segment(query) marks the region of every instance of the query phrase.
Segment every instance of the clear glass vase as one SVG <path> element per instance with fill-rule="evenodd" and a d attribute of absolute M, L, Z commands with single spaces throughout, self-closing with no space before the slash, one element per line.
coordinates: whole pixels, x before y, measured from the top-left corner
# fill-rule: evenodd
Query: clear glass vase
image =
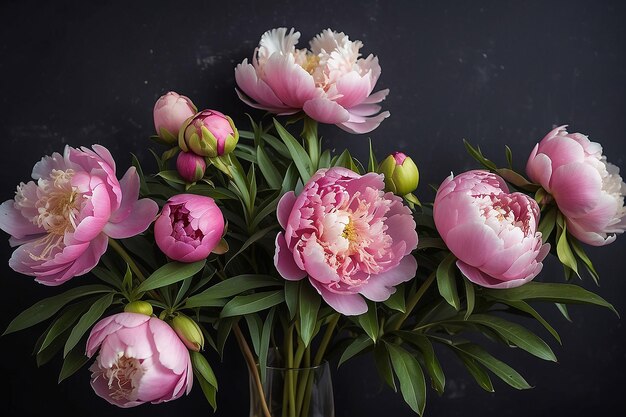
<path fill-rule="evenodd" d="M 330 367 L 327 361 L 318 366 L 306 368 L 286 368 L 267 366 L 265 372 L 265 377 L 262 386 L 263 395 L 261 396 L 259 381 L 250 371 L 250 417 L 335 417 L 333 392 Z"/>

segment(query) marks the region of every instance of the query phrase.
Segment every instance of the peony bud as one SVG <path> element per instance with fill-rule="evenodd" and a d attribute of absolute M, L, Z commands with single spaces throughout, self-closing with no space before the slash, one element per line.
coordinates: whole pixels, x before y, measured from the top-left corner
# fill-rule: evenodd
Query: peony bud
<path fill-rule="evenodd" d="M 417 188 L 419 181 L 419 172 L 417 167 L 411 158 L 400 152 L 395 152 L 390 155 L 379 165 L 378 172 L 384 174 L 385 189 L 397 195 L 402 196 L 406 195 L 412 192 Z"/>
<path fill-rule="evenodd" d="M 204 348 L 204 336 L 198 324 L 193 320 L 187 316 L 181 313 L 178 313 L 169 323 L 181 340 L 187 347 L 189 349 L 197 352 Z"/>
<path fill-rule="evenodd" d="M 138 300 L 128 303 L 124 308 L 124 312 L 143 314 L 149 316 L 153 315 L 153 308 L 151 304 L 144 301 Z"/>
<path fill-rule="evenodd" d="M 187 120 L 179 133 L 179 145 L 182 150 L 186 152 L 193 152 L 199 155 L 214 158 L 227 154 L 233 151 L 238 141 L 239 135 L 237 130 L 231 118 L 213 110 L 203 110 L 195 115 L 194 117 Z"/>
<path fill-rule="evenodd" d="M 197 155 L 192 152 L 180 152 L 176 161 L 176 165 L 178 172 L 183 179 L 188 182 L 191 183 L 195 182 L 203 178 L 207 166 L 204 157 Z"/>
<path fill-rule="evenodd" d="M 179 131 L 185 121 L 196 113 L 197 109 L 190 99 L 175 92 L 168 92 L 156 101 L 153 113 L 155 128 L 158 136 L 173 146 L 177 140 Z"/>

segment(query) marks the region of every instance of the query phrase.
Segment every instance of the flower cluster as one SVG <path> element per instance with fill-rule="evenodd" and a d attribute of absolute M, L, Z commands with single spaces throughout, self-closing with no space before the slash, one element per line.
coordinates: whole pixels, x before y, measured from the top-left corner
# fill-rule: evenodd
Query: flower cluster
<path fill-rule="evenodd" d="M 234 69 L 240 98 L 249 105 L 288 119 L 251 121 L 251 130 L 238 131 L 233 119 L 216 110 L 198 110 L 190 98 L 169 91 L 154 106 L 155 141 L 163 148 L 155 175 L 145 175 L 137 160 L 118 180 L 114 158 L 104 146 L 72 148 L 47 156 L 33 166 L 31 182 L 19 184 L 13 198 L 0 205 L 0 226 L 15 249 L 8 265 L 44 285 L 58 286 L 91 272 L 71 289 L 41 301 L 14 318 L 5 334 L 54 319 L 36 346 L 37 362 L 49 361 L 53 342 L 64 349 L 63 380 L 91 358 L 91 384 L 96 394 L 120 408 L 174 400 L 190 392 L 195 378 L 212 407 L 216 405 L 217 379 L 202 351 L 206 344 L 221 354 L 227 337 L 233 334 L 240 346 L 258 393 L 260 415 L 306 415 L 314 390 L 308 377 L 285 377 L 285 398 L 278 402 L 265 399 L 265 376 L 271 350 L 284 368 L 312 368 L 337 352 L 340 362 L 373 350 L 383 378 L 394 386 L 394 374 L 406 402 L 416 413 L 424 413 L 425 393 L 413 387 L 425 385 L 424 367 L 434 389 L 443 393 L 444 377 L 432 344 L 450 347 L 475 378 L 491 370 L 516 389 L 530 388 L 522 376 L 503 362 L 494 359 L 480 344 L 457 338 L 462 332 L 477 332 L 545 359 L 556 360 L 550 347 L 527 329 L 503 316 L 529 315 L 551 332 L 555 331 L 528 303 L 542 301 L 612 306 L 602 298 L 571 283 L 535 282 L 549 253 L 554 253 L 570 277 L 581 263 L 598 279 L 582 244 L 601 246 L 613 242 L 626 228 L 625 184 L 617 167 L 608 162 L 600 146 L 581 134 L 555 128 L 532 150 L 524 173 L 499 167 L 468 143 L 468 151 L 484 168 L 445 177 L 431 203 L 422 204 L 415 194 L 420 175 L 414 159 L 398 151 L 378 162 L 371 143 L 368 164 L 355 160 L 347 149 L 339 153 L 324 148 L 317 132 L 318 122 L 336 125 L 350 133 L 372 132 L 389 114 L 378 105 L 390 90 L 373 91 L 382 71 L 375 56 L 360 57 L 361 42 L 329 29 L 312 38 L 309 49 L 295 49 L 300 33 L 282 27 L 264 33 L 250 63 L 246 59 Z M 299 139 L 285 127 L 301 123 Z M 238 322 L 246 322 L 249 332 L 245 335 Z"/>

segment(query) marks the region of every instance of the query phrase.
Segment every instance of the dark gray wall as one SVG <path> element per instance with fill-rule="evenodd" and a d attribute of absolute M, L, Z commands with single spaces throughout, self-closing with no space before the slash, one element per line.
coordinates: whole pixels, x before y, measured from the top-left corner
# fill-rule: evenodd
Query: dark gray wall
<path fill-rule="evenodd" d="M 520 169 L 533 146 L 555 124 L 566 124 L 603 144 L 610 161 L 626 169 L 625 122 L 626 37 L 624 22 L 626 11 L 620 1 L 508 2 L 323 1 L 135 2 L 3 2 L 0 6 L 0 136 L 4 145 L 0 157 L 0 200 L 11 199 L 16 184 L 29 179 L 31 167 L 42 156 L 64 147 L 104 143 L 113 153 L 120 167 L 128 167 L 130 151 L 148 162 L 153 102 L 165 91 L 174 90 L 189 96 L 201 107 L 221 109 L 246 128 L 245 111 L 260 116 L 239 102 L 234 93 L 233 66 L 251 54 L 264 30 L 280 26 L 297 27 L 304 41 L 328 26 L 365 42 L 364 52 L 378 54 L 383 70 L 378 87 L 392 89 L 385 106 L 393 114 L 371 136 L 379 156 L 398 149 L 410 154 L 420 166 L 422 180 L 419 198 L 433 199 L 428 183 L 438 183 L 451 171 L 459 172 L 476 166 L 464 152 L 461 140 L 467 137 L 503 164 L 505 143 L 512 148 Z M 545 363 L 520 351 L 501 349 L 496 352 L 519 369 L 536 389 L 519 393 L 498 382 L 495 395 L 482 392 L 451 358 L 442 352 L 449 390 L 440 399 L 430 390 L 427 416 L 548 416 L 622 415 L 625 407 L 623 371 L 626 367 L 625 331 L 622 322 L 605 309 L 582 307 L 570 309 L 574 323 L 568 323 L 553 309 L 543 309 L 562 335 L 564 347 L 551 342 L 560 363 Z M 188 397 L 166 405 L 118 410 L 96 397 L 90 389 L 86 369 L 57 387 L 58 361 L 38 370 L 30 353 L 37 333 L 25 332 L 0 338 L 0 375 L 10 386 L 2 390 L 2 408 L 12 415 L 196 415 L 210 415 L 198 388 Z M 335 375 L 337 416 L 411 416 L 400 397 L 381 387 L 370 360 L 363 359 L 340 369 Z M 596 290 L 624 313 L 626 309 L 625 256 L 626 236 L 608 247 L 590 251 L 603 280 L 599 289 L 586 278 L 583 285 Z M 235 346 L 231 345 L 219 370 L 220 384 L 218 416 L 244 416 L 247 412 L 247 375 Z M 4 328 L 19 311 L 57 290 L 34 284 L 31 279 L 12 272 L 3 260 L 1 267 L 0 327 Z M 349 147 L 361 156 L 368 136 L 351 136 L 332 126 L 322 129 L 329 144 Z M 562 279 L 559 267 L 550 261 L 541 279 Z M 10 248 L 2 242 L 2 259 L 8 260 Z"/>

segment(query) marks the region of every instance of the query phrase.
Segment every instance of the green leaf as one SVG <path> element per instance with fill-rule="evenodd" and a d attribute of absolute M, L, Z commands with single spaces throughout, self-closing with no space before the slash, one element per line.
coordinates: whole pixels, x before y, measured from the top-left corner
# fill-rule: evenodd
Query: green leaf
<path fill-rule="evenodd" d="M 58 379 L 58 383 L 60 383 L 64 380 L 72 375 L 85 365 L 90 359 L 85 355 L 85 350 L 82 344 L 74 347 L 65 357 Z"/>
<path fill-rule="evenodd" d="M 468 320 L 472 313 L 474 309 L 475 303 L 475 292 L 474 287 L 472 282 L 465 278 L 463 280 L 465 288 L 467 306 L 465 316 L 465 320 Z"/>
<path fill-rule="evenodd" d="M 331 159 L 331 154 L 329 150 L 325 150 L 321 155 L 320 158 L 319 165 L 318 163 L 319 168 L 328 168 L 330 167 Z"/>
<path fill-rule="evenodd" d="M 569 268 L 575 272 L 579 276 L 576 259 L 569 245 L 567 237 L 567 227 L 563 215 L 559 212 L 557 215 L 557 254 L 558 258 L 563 265 Z"/>
<path fill-rule="evenodd" d="M 127 294 L 132 290 L 133 286 L 132 278 L 133 278 L 132 272 L 129 265 L 127 263 L 126 267 L 126 271 L 125 274 L 123 278 L 122 285 Z"/>
<path fill-rule="evenodd" d="M 274 306 L 284 301 L 284 290 L 276 290 L 272 291 L 261 292 L 249 295 L 237 296 L 228 302 L 223 308 L 220 317 L 227 317 L 238 316 L 258 312 Z"/>
<path fill-rule="evenodd" d="M 55 296 L 43 299 L 21 313 L 14 319 L 11 322 L 3 334 L 4 335 L 30 327 L 39 323 L 49 318 L 59 311 L 66 304 L 78 298 L 99 293 L 113 292 L 109 286 L 97 285 L 87 285 L 74 288 Z"/>
<path fill-rule="evenodd" d="M 275 212 L 282 195 L 278 193 L 277 197 L 271 200 L 265 204 L 261 206 L 257 207 L 257 211 L 250 225 L 250 229 L 253 230 L 257 229 L 258 225 L 265 219 L 269 217 L 274 221 L 276 217 Z M 271 227 L 277 227 L 276 223 L 274 223 Z"/>
<path fill-rule="evenodd" d="M 479 386 L 483 389 L 488 392 L 495 392 L 493 384 L 489 375 L 485 368 L 478 363 L 474 358 L 467 354 L 456 349 L 455 353 L 461 360 L 468 371 L 472 376 Z"/>
<path fill-rule="evenodd" d="M 394 392 L 397 392 L 397 388 L 395 382 L 388 353 L 384 343 L 380 343 L 382 344 L 377 344 L 374 348 L 374 354 L 375 364 L 378 372 L 381 377 Z M 364 338 L 371 343 L 371 339 L 367 338 Z"/>
<path fill-rule="evenodd" d="M 438 249 L 447 250 L 447 247 L 441 238 L 424 237 L 420 237 L 418 244 L 418 250 L 423 249 L 435 248 Z"/>
<path fill-rule="evenodd" d="M 282 184 L 281 191 L 281 195 L 294 190 L 299 178 L 297 169 L 293 163 L 289 165 L 289 166 L 285 174 Z"/>
<path fill-rule="evenodd" d="M 544 301 L 568 304 L 587 304 L 605 307 L 609 309 L 619 316 L 619 315 L 613 306 L 601 297 L 576 285 L 571 284 L 530 282 L 519 287 L 506 289 L 501 289 L 483 290 L 483 294 L 487 295 L 497 300 L 512 301 L 526 301 L 524 300 Z"/>
<path fill-rule="evenodd" d="M 210 365 L 204 355 L 198 352 L 194 351 L 189 352 L 194 372 L 196 372 L 206 380 L 209 384 L 217 389 L 218 385 L 217 380 L 213 371 Z"/>
<path fill-rule="evenodd" d="M 156 175 L 166 180 L 167 181 L 177 184 L 182 184 L 182 185 L 186 184 L 186 182 L 180 175 L 177 170 L 168 170 L 166 171 L 162 171 L 157 173 Z"/>
<path fill-rule="evenodd" d="M 372 142 L 370 137 L 369 139 L 369 149 L 368 168 L 368 172 L 376 172 L 378 167 L 378 165 L 372 146 Z"/>
<path fill-rule="evenodd" d="M 183 280 L 181 285 L 178 290 L 177 294 L 173 303 L 174 306 L 177 306 L 183 299 L 190 287 L 193 279 L 194 278 L 190 277 Z"/>
<path fill-rule="evenodd" d="M 338 367 L 340 366 L 349 359 L 355 356 L 373 345 L 372 339 L 365 334 L 360 335 L 351 342 L 350 343 L 343 352 L 340 358 L 338 363 Z"/>
<path fill-rule="evenodd" d="M 421 353 L 422 353 L 426 367 L 432 382 L 433 386 L 438 393 L 443 393 L 445 386 L 445 376 L 439 361 L 436 356 L 431 341 L 425 336 L 405 331 L 399 331 L 394 333 L 397 334 L 404 340 L 418 348 Z"/>
<path fill-rule="evenodd" d="M 138 159 L 135 155 L 131 153 L 132 159 L 132 166 L 134 166 L 136 170 L 139 177 L 140 183 L 140 195 L 143 196 L 149 194 L 149 191 L 141 165 Z"/>
<path fill-rule="evenodd" d="M 504 303 L 516 309 L 526 313 L 530 315 L 542 324 L 552 335 L 560 344 L 562 343 L 559 335 L 555 329 L 533 308 L 529 304 L 524 301 L 515 301 L 507 300 L 509 301 L 504 301 Z"/>
<path fill-rule="evenodd" d="M 399 311 L 403 313 L 406 311 L 405 292 L 405 285 L 399 285 L 395 286 L 396 290 L 387 300 L 383 302 L 386 306 L 394 310 Z"/>
<path fill-rule="evenodd" d="M 311 161 L 303 146 L 274 118 L 274 125 L 280 137 L 288 148 L 290 155 L 296 166 L 303 182 L 306 183 L 310 177 L 311 173 Z"/>
<path fill-rule="evenodd" d="M 68 329 L 60 335 L 53 340 L 47 348 L 36 354 L 36 362 L 38 367 L 40 367 L 47 363 L 55 357 L 62 349 L 71 331 Z"/>
<path fill-rule="evenodd" d="M 467 321 L 483 325 L 492 329 L 510 342 L 540 359 L 552 361 L 556 362 L 556 358 L 553 352 L 547 344 L 539 337 L 519 324 L 511 322 L 497 316 L 482 314 L 473 314 Z"/>
<path fill-rule="evenodd" d="M 544 243 L 547 242 L 554 229 L 558 210 L 556 206 L 553 206 L 541 214 L 540 222 L 538 227 L 538 231 L 542 233 L 542 240 Z"/>
<path fill-rule="evenodd" d="M 300 285 L 299 298 L 300 337 L 306 348 L 308 347 L 313 337 L 317 322 L 318 313 L 321 303 L 321 297 L 311 285 Z"/>
<path fill-rule="evenodd" d="M 110 293 L 96 300 L 84 315 L 82 315 L 75 327 L 72 330 L 64 348 L 64 357 L 73 349 L 82 337 L 97 320 L 103 315 L 106 310 L 112 303 L 114 294 Z"/>
<path fill-rule="evenodd" d="M 212 407 L 214 412 L 217 410 L 217 403 L 216 399 L 217 389 L 208 382 L 204 378 L 200 373 L 194 370 L 194 374 L 198 382 L 207 401 Z"/>
<path fill-rule="evenodd" d="M 221 300 L 254 289 L 273 286 L 280 286 L 282 283 L 274 277 L 267 275 L 244 274 L 229 278 L 212 286 L 200 293 L 188 298 L 185 304 L 186 308 L 214 306 L 214 300 Z"/>
<path fill-rule="evenodd" d="M 282 177 L 280 173 L 271 160 L 265 151 L 262 146 L 257 146 L 257 162 L 262 173 L 264 177 L 272 189 L 280 189 L 282 184 Z"/>
<path fill-rule="evenodd" d="M 68 330 L 78 319 L 83 312 L 92 304 L 94 300 L 89 299 L 74 304 L 66 308 L 56 319 L 45 334 L 45 336 L 39 348 L 37 353 L 40 353 L 44 350 L 58 337 Z"/>
<path fill-rule="evenodd" d="M 266 376 L 268 354 L 270 348 L 269 348 L 273 326 L 276 307 L 272 307 L 269 311 L 267 315 L 266 319 L 264 323 L 261 338 L 260 350 L 259 359 L 259 365 L 261 377 L 261 381 L 266 381 L 265 374 Z"/>
<path fill-rule="evenodd" d="M 102 267 L 96 266 L 89 272 L 94 275 L 99 279 L 104 282 L 119 290 L 123 290 L 122 283 L 119 277 L 115 274 L 107 269 Z"/>
<path fill-rule="evenodd" d="M 371 301 L 367 300 L 368 309 L 366 313 L 362 314 L 357 317 L 358 322 L 361 327 L 366 333 L 375 344 L 378 337 L 379 332 L 379 328 L 377 312 L 376 303 Z"/>
<path fill-rule="evenodd" d="M 406 403 L 410 406 L 412 410 L 421 416 L 424 412 L 426 400 L 426 388 L 424 374 L 418 361 L 408 352 L 402 348 L 386 342 L 386 347 L 390 357 L 394 372 L 398 378 L 400 385 L 400 390 Z"/>
<path fill-rule="evenodd" d="M 458 311 L 460 308 L 460 302 L 456 282 L 456 264 L 455 266 L 456 257 L 450 252 L 439 265 L 436 272 L 438 288 L 441 295 L 446 301 Z"/>
<path fill-rule="evenodd" d="M 582 261 L 586 268 L 588 272 L 592 277 L 597 285 L 599 284 L 599 275 L 595 269 L 590 259 L 587 255 L 577 239 L 570 236 L 568 240 L 571 247 L 574 251 L 578 258 Z"/>
<path fill-rule="evenodd" d="M 509 366 L 491 355 L 478 345 L 467 343 L 454 345 L 454 348 L 466 354 L 484 366 L 509 385 L 517 389 L 529 389 L 531 387 L 519 373 Z"/>
<path fill-rule="evenodd" d="M 237 318 L 225 318 L 219 320 L 217 330 L 217 336 L 216 341 L 218 354 L 223 358 L 224 349 L 226 342 L 234 324 L 237 320 Z"/>
<path fill-rule="evenodd" d="M 137 287 L 137 292 L 143 292 L 167 286 L 190 277 L 202 270 L 207 260 L 202 260 L 193 263 L 173 262 L 168 263 L 161 267 L 153 273 Z"/>
<path fill-rule="evenodd" d="M 249 330 L 250 339 L 251 339 L 255 353 L 258 356 L 260 352 L 260 346 L 263 323 L 261 319 L 258 314 L 249 314 L 244 316 Z"/>
<path fill-rule="evenodd" d="M 240 249 L 234 254 L 229 258 L 224 266 L 224 270 L 229 265 L 232 260 L 242 253 L 251 245 L 264 237 L 269 232 L 278 226 L 274 224 L 256 232 L 246 240 Z"/>
<path fill-rule="evenodd" d="M 350 153 L 347 149 L 345 149 L 336 160 L 333 165 L 343 167 L 351 170 L 355 172 L 359 172 L 354 162 Z"/>
<path fill-rule="evenodd" d="M 513 167 L 512 156 L 512 152 L 509 146 L 507 145 L 505 145 L 505 150 L 506 158 L 509 168 L 512 169 Z"/>
<path fill-rule="evenodd" d="M 497 171 L 497 166 L 491 161 L 484 157 L 482 153 L 479 148 L 474 148 L 468 141 L 464 139 L 463 141 L 467 151 L 473 158 L 487 169 L 493 171 Z"/>
<path fill-rule="evenodd" d="M 290 315 L 290 319 L 294 318 L 297 312 L 298 303 L 299 299 L 299 288 L 303 281 L 285 281 L 284 285 L 285 299 L 286 304 Z"/>

